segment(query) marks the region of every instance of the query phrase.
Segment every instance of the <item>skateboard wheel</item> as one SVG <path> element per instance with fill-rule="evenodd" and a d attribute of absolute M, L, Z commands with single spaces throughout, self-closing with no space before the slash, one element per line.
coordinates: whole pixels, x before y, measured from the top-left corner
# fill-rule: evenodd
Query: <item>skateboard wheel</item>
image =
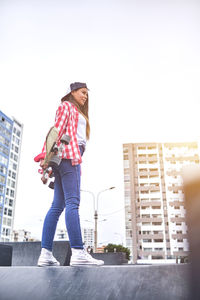
<path fill-rule="evenodd" d="M 49 166 L 59 166 L 60 162 L 61 162 L 61 158 L 59 156 L 55 155 L 53 155 L 50 160 L 49 162 Z"/>
<path fill-rule="evenodd" d="M 69 144 L 71 138 L 69 137 L 71 136 L 69 136 L 65 134 L 64 134 L 61 139 L 61 141 L 60 139 L 61 143 L 63 143 L 67 145 Z"/>

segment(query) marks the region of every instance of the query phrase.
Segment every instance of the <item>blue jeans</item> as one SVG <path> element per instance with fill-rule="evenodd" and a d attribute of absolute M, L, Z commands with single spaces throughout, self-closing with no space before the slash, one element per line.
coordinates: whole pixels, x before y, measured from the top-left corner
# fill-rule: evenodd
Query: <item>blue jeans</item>
<path fill-rule="evenodd" d="M 72 166 L 70 159 L 63 159 L 58 167 L 53 169 L 55 177 L 54 194 L 54 198 L 51 207 L 48 212 L 45 218 L 43 227 L 41 247 L 52 251 L 53 241 L 57 225 L 58 220 L 65 207 L 65 221 L 69 238 L 71 248 L 83 249 L 82 235 L 81 234 L 79 213 L 80 197 L 80 165 Z M 82 155 L 84 151 L 83 147 L 80 147 L 81 155 Z"/>

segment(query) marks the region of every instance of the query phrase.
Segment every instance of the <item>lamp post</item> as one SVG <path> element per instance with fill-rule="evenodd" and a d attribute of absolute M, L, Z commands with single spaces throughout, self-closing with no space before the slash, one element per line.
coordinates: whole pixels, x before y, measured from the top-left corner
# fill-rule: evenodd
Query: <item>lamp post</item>
<path fill-rule="evenodd" d="M 97 243 L 98 239 L 97 230 L 98 214 L 98 202 L 100 194 L 106 191 L 114 189 L 116 187 L 112 187 L 105 189 L 99 192 L 98 192 L 97 196 L 96 207 L 95 209 L 95 197 L 94 193 L 90 191 L 82 190 L 81 191 L 90 193 L 90 195 L 91 193 L 93 197 L 94 211 L 94 220 L 95 224 L 94 237 L 94 251 L 96 254 L 97 247 Z"/>

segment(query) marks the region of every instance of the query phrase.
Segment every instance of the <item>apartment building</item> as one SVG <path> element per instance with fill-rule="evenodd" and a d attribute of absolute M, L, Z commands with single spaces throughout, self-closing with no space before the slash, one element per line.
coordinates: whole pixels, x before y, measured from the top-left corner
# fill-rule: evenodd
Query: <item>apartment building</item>
<path fill-rule="evenodd" d="M 87 247 L 94 248 L 94 229 L 92 228 L 82 228 L 82 233 L 84 244 Z"/>
<path fill-rule="evenodd" d="M 14 118 L 10 118 L 1 111 L 0 112 L 0 241 L 7 242 L 11 240 L 12 233 L 15 213 L 16 198 L 17 190 L 17 185 L 19 166 L 22 136 L 23 129 L 23 125 Z"/>
<path fill-rule="evenodd" d="M 61 229 L 59 227 L 56 231 L 55 236 L 55 240 L 69 240 L 69 238 L 68 233 L 66 229 Z"/>
<path fill-rule="evenodd" d="M 33 241 L 32 237 L 31 236 L 31 232 L 30 232 L 26 230 L 23 229 L 19 230 L 13 230 L 12 233 L 12 241 L 15 242 L 24 242 Z"/>
<path fill-rule="evenodd" d="M 145 143 L 123 144 L 123 150 L 124 172 L 124 186 L 125 190 L 124 197 L 125 201 L 126 245 L 131 251 L 132 260 L 134 263 L 138 260 L 170 259 L 187 256 L 189 249 L 187 234 L 186 213 L 185 209 L 182 177 L 181 175 L 182 167 L 186 165 L 199 164 L 199 151 L 197 142 L 191 143 Z"/>
<path fill-rule="evenodd" d="M 94 248 L 94 229 L 90 228 L 85 228 L 87 227 L 82 228 L 81 226 L 82 237 L 84 244 L 87 247 Z M 69 240 L 69 238 L 68 233 L 66 229 L 57 229 L 56 232 L 55 236 L 55 240 Z"/>

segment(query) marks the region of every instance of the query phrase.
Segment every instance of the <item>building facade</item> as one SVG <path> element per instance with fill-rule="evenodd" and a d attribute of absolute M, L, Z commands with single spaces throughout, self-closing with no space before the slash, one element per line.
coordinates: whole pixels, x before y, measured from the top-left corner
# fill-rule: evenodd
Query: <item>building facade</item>
<path fill-rule="evenodd" d="M 94 249 L 94 229 L 92 228 L 82 228 L 81 231 L 82 229 L 82 233 L 84 244 L 87 248 L 89 247 L 93 249 Z"/>
<path fill-rule="evenodd" d="M 81 230 L 83 242 L 86 247 L 94 248 L 94 229 L 90 228 L 81 227 Z M 68 234 L 67 229 L 57 229 L 56 232 L 55 236 L 55 240 L 69 240 L 69 238 Z"/>
<path fill-rule="evenodd" d="M 16 199 L 17 189 L 17 185 L 19 166 L 23 128 L 23 125 L 18 122 L 15 118 L 10 118 L 0 111 L 0 241 L 4 241 L 7 242 L 11 240 L 12 235 L 15 212 Z"/>
<path fill-rule="evenodd" d="M 188 255 L 189 247 L 187 237 L 186 213 L 185 209 L 182 176 L 182 167 L 186 165 L 199 164 L 199 152 L 198 145 L 195 141 L 194 143 L 149 143 L 123 144 L 124 178 L 125 195 L 124 193 L 125 206 L 126 246 L 130 249 L 133 263 L 137 262 L 137 260 L 172 259 L 179 257 L 183 257 Z"/>
<path fill-rule="evenodd" d="M 55 240 L 69 240 L 69 238 L 68 233 L 66 229 L 61 229 L 59 227 L 56 231 L 55 236 Z"/>
<path fill-rule="evenodd" d="M 27 231 L 23 229 L 21 230 L 13 230 L 12 233 L 12 241 L 15 242 L 24 242 L 33 241 L 32 237 L 31 236 L 31 232 Z"/>

